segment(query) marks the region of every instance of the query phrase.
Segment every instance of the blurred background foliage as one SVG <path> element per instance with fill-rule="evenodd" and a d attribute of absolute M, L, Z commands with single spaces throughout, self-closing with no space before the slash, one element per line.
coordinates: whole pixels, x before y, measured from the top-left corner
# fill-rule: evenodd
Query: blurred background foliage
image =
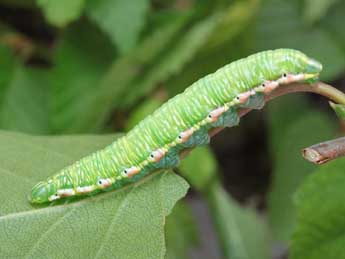
<path fill-rule="evenodd" d="M 232 0 L 177 0 L 173 1 L 151 0 L 60 0 L 0 0 L 0 128 L 7 130 L 43 135 L 125 132 L 171 97 L 180 92 L 197 79 L 232 61 L 262 50 L 286 47 L 299 49 L 322 62 L 325 68 L 320 78 L 340 89 L 345 90 L 345 2 L 341 0 Z M 300 155 L 300 148 L 341 134 L 342 129 L 323 98 L 307 95 L 281 97 L 259 112 L 253 112 L 244 118 L 239 127 L 226 130 L 214 138 L 210 146 L 194 150 L 176 171 L 188 180 L 192 188 L 186 198 L 178 203 L 166 223 L 167 258 L 333 258 L 345 258 L 344 178 L 342 160 L 336 161 L 320 170 L 304 161 Z M 338 190 L 331 191 L 335 184 Z M 293 196 L 298 188 L 298 196 Z"/>

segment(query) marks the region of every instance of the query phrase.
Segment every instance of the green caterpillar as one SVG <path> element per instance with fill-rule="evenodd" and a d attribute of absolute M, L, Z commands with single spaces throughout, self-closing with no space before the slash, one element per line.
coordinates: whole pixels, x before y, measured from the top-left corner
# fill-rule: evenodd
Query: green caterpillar
<path fill-rule="evenodd" d="M 169 100 L 152 114 L 147 117 L 125 135 L 103 149 L 83 158 L 33 187 L 30 199 L 31 203 L 43 203 L 66 197 L 78 195 L 93 194 L 106 189 L 117 189 L 127 184 L 138 180 L 156 169 L 176 167 L 179 162 L 179 154 L 183 149 L 209 143 L 208 131 L 215 127 L 229 127 L 239 124 L 237 110 L 242 107 L 257 109 L 263 108 L 265 95 L 281 85 L 293 82 L 311 82 L 316 80 L 322 69 L 322 65 L 299 51 L 290 49 L 278 49 L 270 51 L 264 51 L 231 63 L 208 75 L 194 83 L 182 93 Z"/>

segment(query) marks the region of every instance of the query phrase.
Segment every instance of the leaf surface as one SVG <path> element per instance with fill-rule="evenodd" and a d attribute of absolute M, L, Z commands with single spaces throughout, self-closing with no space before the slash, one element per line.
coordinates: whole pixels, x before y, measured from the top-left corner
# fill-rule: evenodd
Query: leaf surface
<path fill-rule="evenodd" d="M 198 239 L 198 233 L 197 228 L 196 221 L 192 212 L 187 203 L 183 201 L 177 203 L 172 212 L 167 218 L 166 232 L 167 252 L 165 256 L 166 259 L 187 259 L 191 257 L 188 254 L 189 250 L 197 243 Z"/>
<path fill-rule="evenodd" d="M 199 147 L 191 151 L 191 153 L 183 160 L 182 160 L 179 168 L 182 174 L 191 184 L 195 188 L 199 191 L 207 191 L 211 182 L 218 178 L 217 169 L 217 161 L 212 151 L 207 145 L 203 147 Z"/>
<path fill-rule="evenodd" d="M 298 5 L 295 1 L 269 0 L 264 2 L 258 17 L 256 28 L 257 51 L 280 48 L 292 48 L 297 49 L 318 60 L 323 64 L 323 70 L 319 77 L 323 80 L 328 80 L 337 76 L 345 69 L 345 53 L 338 41 L 332 36 L 321 26 L 308 26 L 304 21 L 299 11 Z"/>
<path fill-rule="evenodd" d="M 312 23 L 317 21 L 323 17 L 324 16 L 325 16 L 329 8 L 337 2 L 339 1 L 337 0 L 306 0 L 304 1 L 305 3 L 304 14 L 306 21 Z"/>
<path fill-rule="evenodd" d="M 0 132 L 0 174 L 2 178 L 0 185 L 0 249 L 2 257 L 31 258 L 49 258 L 53 253 L 55 257 L 72 258 L 88 257 L 97 258 L 163 258 L 165 253 L 164 227 L 165 223 L 165 218 L 170 212 L 176 201 L 185 195 L 188 187 L 187 183 L 180 177 L 170 172 L 158 173 L 146 178 L 142 181 L 116 191 L 99 194 L 93 197 L 53 206 L 38 206 L 34 207 L 27 201 L 26 197 L 33 185 L 38 181 L 44 179 L 58 170 L 85 155 L 108 144 L 115 139 L 115 135 L 103 136 L 33 137 L 8 132 Z"/>
<path fill-rule="evenodd" d="M 100 0 L 96 1 L 92 0 L 87 0 L 86 11 L 88 15 L 99 25 L 101 29 L 109 35 L 111 39 L 118 47 L 121 53 L 125 53 L 135 46 L 138 40 L 141 31 L 145 24 L 146 13 L 149 9 L 150 2 L 147 0 L 137 0 L 133 1 L 123 0 Z"/>
<path fill-rule="evenodd" d="M 332 109 L 333 109 L 340 120 L 345 120 L 345 105 L 341 104 L 337 104 L 330 101 L 329 103 Z"/>
<path fill-rule="evenodd" d="M 111 44 L 97 28 L 86 23 L 77 23 L 65 30 L 57 47 L 54 59 L 54 66 L 50 72 L 49 80 L 51 87 L 51 114 L 50 119 L 53 132 L 60 133 L 91 132 L 90 125 L 86 125 L 83 119 L 88 115 L 88 111 L 95 108 L 90 103 L 99 90 L 99 84 L 101 79 L 111 64 L 115 55 L 114 50 Z"/>
<path fill-rule="evenodd" d="M 336 259 L 345 257 L 345 198 L 344 194 L 345 184 L 345 176 L 344 172 L 345 164 L 345 159 L 341 158 L 318 168 L 303 184 L 299 189 L 295 197 L 298 212 L 297 223 L 297 228 L 292 238 L 291 253 L 291 259 Z"/>
<path fill-rule="evenodd" d="M 8 49 L 0 47 L 0 56 L 1 54 L 0 68 L 0 128 L 9 130 L 40 134 L 49 133 L 48 112 L 48 106 L 47 99 L 48 94 L 47 75 L 47 70 L 35 68 L 29 68 L 23 65 L 11 55 Z"/>
<path fill-rule="evenodd" d="M 220 185 L 214 184 L 210 190 L 211 213 L 212 213 L 222 245 L 225 257 L 229 259 L 236 258 L 250 259 L 254 258 L 259 259 L 264 259 L 269 258 L 270 254 L 269 247 L 269 239 L 267 226 L 252 209 L 240 207 L 225 191 Z"/>
<path fill-rule="evenodd" d="M 276 241 L 285 242 L 289 240 L 296 223 L 296 209 L 293 203 L 292 196 L 307 176 L 315 170 L 316 166 L 304 160 L 300 153 L 302 149 L 308 146 L 322 141 L 326 139 L 331 139 L 335 132 L 335 125 L 325 114 L 317 110 L 308 106 L 304 99 L 297 96 L 289 96 L 280 99 L 269 104 L 269 114 L 270 122 L 269 126 L 270 132 L 270 144 L 271 154 L 274 162 L 273 169 L 273 177 L 271 189 L 268 198 L 268 215 L 272 228 L 273 236 Z"/>
<path fill-rule="evenodd" d="M 57 26 L 62 27 L 75 20 L 78 19 L 82 12 L 84 5 L 84 0 L 58 0 L 60 1 L 52 0 L 36 0 L 37 5 L 41 7 L 44 13 L 47 20 L 52 24 Z"/>

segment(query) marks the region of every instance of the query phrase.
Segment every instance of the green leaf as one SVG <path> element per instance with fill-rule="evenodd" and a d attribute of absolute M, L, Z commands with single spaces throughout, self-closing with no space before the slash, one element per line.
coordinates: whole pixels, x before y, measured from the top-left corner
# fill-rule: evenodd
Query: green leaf
<path fill-rule="evenodd" d="M 268 198 L 268 214 L 270 223 L 272 227 L 273 236 L 276 241 L 285 242 L 289 240 L 295 226 L 296 220 L 296 209 L 291 198 L 294 193 L 304 180 L 306 176 L 314 170 L 316 166 L 305 161 L 299 152 L 305 147 L 333 137 L 335 133 L 335 123 L 327 116 L 315 108 L 311 108 L 306 104 L 304 99 L 296 96 L 288 96 L 273 102 L 269 104 L 270 126 L 269 124 L 271 154 L 274 162 L 273 167 L 273 179 L 271 189 Z"/>
<path fill-rule="evenodd" d="M 339 1 L 339 3 L 335 5 L 334 4 L 330 10 L 329 9 L 329 14 L 325 17 L 321 21 L 320 25 L 324 30 L 328 32 L 331 37 L 335 39 L 338 43 L 339 47 L 341 47 L 343 51 L 344 54 L 345 52 L 345 31 L 343 28 L 342 23 L 344 18 L 345 8 L 345 1 Z"/>
<path fill-rule="evenodd" d="M 4 129 L 40 134 L 49 132 L 47 101 L 47 89 L 42 88 L 48 84 L 46 78 L 47 74 L 44 71 L 33 69 L 18 67 L 14 74 L 11 82 L 2 108 L 1 127 Z"/>
<path fill-rule="evenodd" d="M 329 103 L 332 108 L 333 109 L 340 120 L 345 120 L 345 105 L 341 104 L 336 104 L 330 101 Z"/>
<path fill-rule="evenodd" d="M 249 259 L 255 258 L 256 259 L 265 259 L 270 258 L 268 229 L 264 222 L 257 217 L 256 213 L 252 209 L 240 207 L 224 190 L 220 185 L 214 184 L 210 189 L 209 198 L 211 210 L 221 242 L 223 249 L 226 258 L 230 259 L 234 258 Z"/>
<path fill-rule="evenodd" d="M 134 104 L 137 99 L 151 91 L 159 83 L 174 75 L 177 75 L 180 71 L 195 55 L 208 38 L 218 21 L 217 15 L 209 17 L 209 18 L 198 23 L 186 32 L 184 32 L 183 36 L 175 40 L 178 41 L 171 46 L 154 61 L 154 64 L 151 69 L 138 77 L 131 83 L 132 87 L 136 87 L 136 91 L 128 91 L 123 94 L 126 94 L 115 101 L 124 107 Z"/>
<path fill-rule="evenodd" d="M 192 150 L 190 154 L 183 160 L 182 160 L 179 168 L 182 174 L 190 183 L 194 187 L 199 191 L 205 191 L 209 186 L 210 181 L 215 179 L 217 176 L 217 163 L 216 159 L 214 155 L 209 147 L 199 147 L 193 150 Z"/>
<path fill-rule="evenodd" d="M 325 16 L 330 7 L 340 0 L 305 0 L 305 4 L 304 15 L 307 22 L 312 23 L 313 23 L 319 20 L 324 16 Z"/>
<path fill-rule="evenodd" d="M 309 27 L 304 24 L 303 20 L 298 11 L 298 8 L 293 1 L 275 0 L 269 0 L 264 2 L 262 9 L 258 16 L 258 20 L 256 28 L 256 33 L 257 51 L 286 47 L 300 50 L 304 52 L 308 55 L 322 62 L 324 69 L 320 75 L 322 80 L 329 80 L 341 74 L 345 67 L 345 53 L 341 48 L 339 44 L 332 35 L 331 35 L 320 26 Z"/>
<path fill-rule="evenodd" d="M 298 215 L 297 228 L 292 238 L 291 255 L 291 259 L 332 259 L 345 258 L 345 197 L 344 193 L 345 187 L 345 176 L 344 172 L 345 164 L 345 159 L 343 158 L 331 162 L 319 168 L 305 181 L 296 194 L 296 203 L 298 211 Z"/>
<path fill-rule="evenodd" d="M 188 253 L 189 249 L 195 245 L 198 239 L 197 232 L 197 228 L 194 217 L 190 208 L 188 207 L 186 202 L 181 201 L 177 203 L 172 212 L 167 218 L 166 229 L 166 242 L 167 252 L 165 256 L 166 259 L 189 259 Z"/>
<path fill-rule="evenodd" d="M 236 1 L 229 5 L 225 9 L 221 14 L 221 18 L 218 24 L 214 29 L 205 46 L 206 51 L 213 48 L 219 48 L 225 43 L 230 41 L 242 31 L 244 27 L 250 24 L 257 13 L 259 8 L 260 1 L 256 0 L 247 0 L 245 1 Z"/>
<path fill-rule="evenodd" d="M 72 203 L 38 208 L 32 207 L 28 202 L 26 197 L 32 187 L 37 181 L 45 178 L 60 169 L 90 152 L 103 147 L 115 139 L 115 136 L 75 136 L 53 137 L 35 137 L 7 132 L 0 132 L 0 173 L 1 177 L 0 190 L 0 247 L 2 258 L 48 258 L 52 256 L 59 258 L 163 258 L 165 253 L 164 228 L 165 217 L 170 213 L 176 201 L 185 195 L 188 187 L 187 183 L 180 177 L 170 172 L 158 173 L 146 178 L 142 181 L 116 191 L 101 194 Z"/>
<path fill-rule="evenodd" d="M 248 25 L 256 18 L 257 10 L 257 0 L 247 0 L 245 1 L 235 2 L 223 11 L 217 14 L 219 19 L 217 24 L 213 27 L 212 31 L 202 47 L 199 48 L 192 60 L 190 60 L 180 73 L 169 77 L 167 82 L 165 82 L 169 91 L 169 95 L 173 96 L 179 93 L 198 79 L 206 75 L 215 71 L 219 68 L 233 61 L 244 57 L 249 54 L 247 50 L 253 48 L 253 38 L 251 33 L 248 33 Z M 247 12 L 245 16 L 238 15 L 245 11 Z"/>
<path fill-rule="evenodd" d="M 28 68 L 23 66 L 15 62 L 15 66 L 11 68 L 11 64 L 9 61 L 7 69 L 3 70 L 2 72 L 9 73 L 0 81 L 0 86 L 3 90 L 0 97 L 0 105 L 2 98 L 2 103 L 0 111 L 0 128 L 5 129 L 19 131 L 30 133 L 41 134 L 49 132 L 47 95 L 48 95 L 47 82 L 47 70 Z"/>
<path fill-rule="evenodd" d="M 193 74 L 188 76 L 188 83 L 178 81 L 174 86 L 174 94 L 187 87 L 189 83 L 198 79 L 194 74 L 200 66 L 204 68 L 209 66 L 210 60 L 217 60 L 218 65 L 215 69 L 220 67 L 219 61 L 217 59 L 210 50 L 217 49 L 220 45 L 225 44 L 227 53 L 229 51 L 229 41 L 233 40 L 249 23 L 253 19 L 257 9 L 258 0 L 247 0 L 240 3 L 236 3 L 229 5 L 225 11 L 218 11 L 213 13 L 209 16 L 193 25 L 189 30 L 181 33 L 182 37 L 178 37 L 174 43 L 155 62 L 155 64 L 145 77 L 141 76 L 132 84 L 140 91 L 132 91 L 120 99 L 122 106 L 132 105 L 140 96 L 146 94 L 154 89 L 158 83 L 166 81 L 172 78 L 180 79 L 182 73 L 186 73 L 190 68 Z M 228 62 L 227 56 L 222 48 L 221 56 L 221 60 L 225 59 Z M 204 76 L 204 73 L 199 73 L 199 77 Z M 199 56 L 204 59 L 201 62 Z"/>
<path fill-rule="evenodd" d="M 36 0 L 38 6 L 42 9 L 47 20 L 52 24 L 61 27 L 65 26 L 69 23 L 79 18 L 82 12 L 84 5 L 84 0 L 62 0 L 58 1 L 54 0 Z"/>
<path fill-rule="evenodd" d="M 85 123 L 84 118 L 88 116 L 88 111 L 94 108 L 90 103 L 99 90 L 99 86 L 101 79 L 111 64 L 115 55 L 114 50 L 110 42 L 94 27 L 86 23 L 78 23 L 67 29 L 63 35 L 56 50 L 54 61 L 55 64 L 50 73 L 50 83 L 52 88 L 51 101 L 51 114 L 50 118 L 53 132 L 60 133 L 88 132 L 93 131 Z"/>
<path fill-rule="evenodd" d="M 179 17 L 167 25 L 158 28 L 151 34 L 136 48 L 128 54 L 116 60 L 110 67 L 101 80 L 98 90 L 93 96 L 90 96 L 90 103 L 84 112 L 82 117 L 78 119 L 79 123 L 83 126 L 78 128 L 82 130 L 88 129 L 90 131 L 99 130 L 106 120 L 115 105 L 117 107 L 117 100 L 121 100 L 121 98 L 128 90 L 134 88 L 131 84 L 133 78 L 140 77 L 144 70 L 144 68 L 150 64 L 154 58 L 158 56 L 161 52 L 169 43 L 187 21 L 189 17 L 185 15 Z"/>
<path fill-rule="evenodd" d="M 87 0 L 86 10 L 87 14 L 98 24 L 103 31 L 109 35 L 113 43 L 117 45 L 121 53 L 126 53 L 136 45 L 141 31 L 145 24 L 145 20 L 149 7 L 150 2 L 147 0 L 126 1 L 128 0 L 100 0 L 96 1 L 92 0 Z"/>

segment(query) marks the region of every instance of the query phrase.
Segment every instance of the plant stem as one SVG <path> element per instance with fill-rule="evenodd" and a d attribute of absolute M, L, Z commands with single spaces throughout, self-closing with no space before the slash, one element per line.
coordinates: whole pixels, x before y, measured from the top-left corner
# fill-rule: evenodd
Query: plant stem
<path fill-rule="evenodd" d="M 265 101 L 267 102 L 277 97 L 292 93 L 301 92 L 309 92 L 321 95 L 336 103 L 341 104 L 345 104 L 345 94 L 332 86 L 322 82 L 318 82 L 313 84 L 297 83 L 281 86 L 279 87 L 268 95 L 265 96 Z M 221 127 L 212 129 L 209 133 L 210 137 L 212 137 L 217 134 L 225 128 Z M 252 110 L 245 107 L 245 109 L 241 109 L 238 113 L 240 118 L 242 117 Z"/>
<path fill-rule="evenodd" d="M 342 156 L 345 156 L 345 137 L 341 137 L 336 139 L 320 143 L 306 148 L 302 150 L 302 154 L 305 159 L 315 164 L 321 164 L 325 163 Z"/>
<path fill-rule="evenodd" d="M 314 84 L 298 83 L 294 83 L 286 85 L 281 86 L 276 89 L 269 94 L 265 96 L 265 103 L 277 97 L 292 93 L 301 92 L 309 92 L 321 95 L 336 103 L 345 105 L 345 94 L 332 86 L 322 82 L 312 83 Z M 219 128 L 214 128 L 209 131 L 209 136 L 212 137 L 214 136 L 224 129 L 224 127 L 217 127 Z M 243 117 L 253 109 L 243 108 L 238 111 L 239 117 Z M 183 158 L 193 149 L 187 149 L 181 152 L 180 157 Z"/>

